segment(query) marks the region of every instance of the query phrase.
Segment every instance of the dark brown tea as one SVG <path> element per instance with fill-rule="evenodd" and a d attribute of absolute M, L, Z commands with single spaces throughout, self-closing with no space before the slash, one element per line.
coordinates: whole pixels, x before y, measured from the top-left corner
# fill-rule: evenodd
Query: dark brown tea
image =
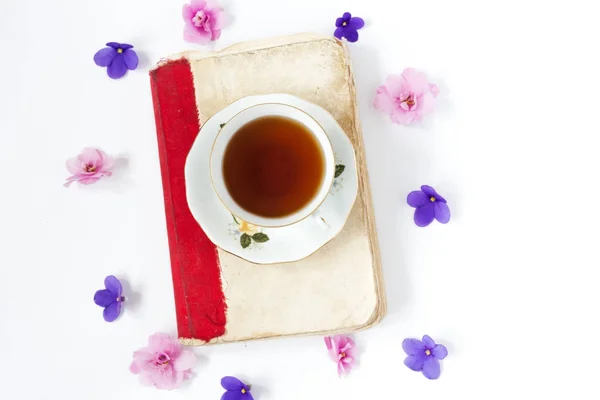
<path fill-rule="evenodd" d="M 225 150 L 223 158 L 223 173 L 225 184 L 233 200 L 244 210 L 262 217 L 278 218 L 289 215 L 303 208 L 314 198 L 322 184 L 324 177 L 324 156 L 320 145 L 312 133 L 303 125 L 289 118 L 277 116 L 266 116 L 243 125 L 232 137 Z"/>

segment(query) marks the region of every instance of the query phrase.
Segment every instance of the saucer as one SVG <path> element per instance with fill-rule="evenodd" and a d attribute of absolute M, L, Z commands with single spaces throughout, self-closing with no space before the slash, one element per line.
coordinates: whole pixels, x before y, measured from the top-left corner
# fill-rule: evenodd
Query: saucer
<path fill-rule="evenodd" d="M 297 261 L 307 257 L 317 251 L 335 237 L 342 229 L 353 207 L 358 191 L 358 179 L 354 149 L 350 140 L 334 118 L 324 108 L 287 94 L 270 94 L 245 97 L 231 104 L 214 115 L 203 124 L 186 159 L 185 170 L 186 196 L 189 208 L 193 216 L 211 241 L 223 250 L 255 264 L 271 264 Z M 231 214 L 219 199 L 213 188 L 210 175 L 209 165 L 212 146 L 221 128 L 236 114 L 250 107 L 266 103 L 276 103 L 294 106 L 309 114 L 323 127 L 331 142 L 335 156 L 335 177 L 328 195 L 314 214 L 290 226 L 265 228 L 252 225 Z"/>

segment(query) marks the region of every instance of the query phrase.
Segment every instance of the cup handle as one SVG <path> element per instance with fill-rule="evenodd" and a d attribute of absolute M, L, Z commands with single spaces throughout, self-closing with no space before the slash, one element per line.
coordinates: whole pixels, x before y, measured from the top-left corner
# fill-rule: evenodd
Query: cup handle
<path fill-rule="evenodd" d="M 327 230 L 331 229 L 331 227 L 325 219 L 319 212 L 316 212 L 312 214 L 312 216 L 317 222 L 319 226 L 325 230 Z"/>

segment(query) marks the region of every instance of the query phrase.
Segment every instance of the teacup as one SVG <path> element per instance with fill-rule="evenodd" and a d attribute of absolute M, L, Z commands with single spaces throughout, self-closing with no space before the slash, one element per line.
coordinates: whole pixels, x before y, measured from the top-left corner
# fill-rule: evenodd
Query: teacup
<path fill-rule="evenodd" d="M 236 217 L 250 224 L 262 227 L 282 227 L 297 223 L 311 216 L 317 216 L 316 211 L 326 198 L 333 183 L 335 172 L 335 160 L 332 145 L 323 127 L 310 115 L 294 106 L 276 103 L 264 103 L 247 108 L 233 116 L 229 121 L 223 124 L 214 142 L 210 157 L 210 174 L 213 188 L 223 205 Z M 306 165 L 296 165 L 302 158 L 295 158 L 294 147 L 274 147 L 258 160 L 246 160 L 236 167 L 242 172 L 252 173 L 252 186 L 246 189 L 246 181 L 239 179 L 232 181 L 230 169 L 234 167 L 226 167 L 224 161 L 231 158 L 234 151 L 241 146 L 240 135 L 250 135 L 249 127 L 256 126 L 256 141 L 245 142 L 245 146 L 252 148 L 259 146 L 258 140 L 268 140 L 259 128 L 261 123 L 265 123 L 269 119 L 277 118 L 281 121 L 303 129 L 304 134 L 311 135 L 296 147 L 302 149 L 304 155 L 311 155 L 312 146 L 318 149 L 321 158 Z M 252 189 L 264 195 L 263 201 L 253 206 L 260 208 L 261 212 L 253 212 L 250 206 L 241 204 L 239 193 Z M 263 171 L 260 165 L 279 165 L 291 168 L 293 172 L 289 177 L 278 173 L 281 169 L 276 168 L 269 171 Z M 286 206 L 293 207 L 293 201 L 304 201 L 298 207 L 280 215 L 270 211 Z M 276 133 L 281 140 L 285 139 L 286 129 Z M 287 196 L 297 192 L 307 196 L 305 202 L 301 196 Z M 302 191 L 300 185 L 309 186 L 311 191 Z M 289 164 L 283 162 L 286 156 L 291 160 Z M 272 190 L 278 191 L 272 197 L 268 197 Z M 321 176 L 319 181 L 311 176 Z M 232 182 L 236 183 L 240 187 L 232 186 Z M 310 138 L 313 144 L 307 143 Z M 264 177 L 262 182 L 259 177 Z"/>

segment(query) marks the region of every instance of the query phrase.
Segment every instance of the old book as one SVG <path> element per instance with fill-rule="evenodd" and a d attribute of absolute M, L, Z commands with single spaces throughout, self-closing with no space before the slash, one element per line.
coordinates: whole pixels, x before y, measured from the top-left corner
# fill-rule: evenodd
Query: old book
<path fill-rule="evenodd" d="M 150 73 L 160 159 L 179 337 L 183 343 L 191 345 L 229 342 L 281 336 L 350 332 L 367 328 L 380 321 L 386 309 L 379 251 L 361 131 L 355 97 L 355 89 L 348 53 L 343 43 L 332 37 L 310 34 L 301 34 L 236 44 L 218 52 L 185 52 L 163 59 Z M 265 266 L 252 264 L 221 250 L 211 243 L 191 214 L 186 201 L 184 170 L 186 157 L 203 122 L 224 107 L 245 96 L 270 93 L 289 93 L 321 106 L 331 113 L 349 136 L 355 148 L 359 178 L 359 195 L 350 216 L 342 232 L 316 253 L 298 262 Z"/>

